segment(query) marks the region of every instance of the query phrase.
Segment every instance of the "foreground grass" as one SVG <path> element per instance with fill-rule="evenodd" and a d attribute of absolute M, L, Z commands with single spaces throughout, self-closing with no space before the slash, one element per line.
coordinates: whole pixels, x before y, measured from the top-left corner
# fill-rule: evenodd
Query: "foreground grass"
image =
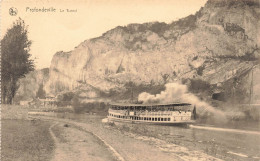
<path fill-rule="evenodd" d="M 51 124 L 47 122 L 40 121 L 18 120 L 2 120 L 2 136 L 1 140 L 2 144 L 2 148 L 1 161 L 13 161 L 17 160 L 22 161 L 45 161 L 49 160 L 53 157 L 54 143 L 48 130 Z"/>

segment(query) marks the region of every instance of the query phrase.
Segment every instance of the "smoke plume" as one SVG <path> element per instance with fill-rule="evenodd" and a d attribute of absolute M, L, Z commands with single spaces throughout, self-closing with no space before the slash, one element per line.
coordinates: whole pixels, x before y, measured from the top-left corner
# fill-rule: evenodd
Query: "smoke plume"
<path fill-rule="evenodd" d="M 138 101 L 142 101 L 144 104 L 155 103 L 189 103 L 196 106 L 197 112 L 198 115 L 203 116 L 213 117 L 214 121 L 215 120 L 225 121 L 226 119 L 225 113 L 211 106 L 207 103 L 202 101 L 196 96 L 193 94 L 188 92 L 187 86 L 177 83 L 169 83 L 165 85 L 166 89 L 159 94 L 153 95 L 146 92 L 141 93 L 138 97 Z"/>

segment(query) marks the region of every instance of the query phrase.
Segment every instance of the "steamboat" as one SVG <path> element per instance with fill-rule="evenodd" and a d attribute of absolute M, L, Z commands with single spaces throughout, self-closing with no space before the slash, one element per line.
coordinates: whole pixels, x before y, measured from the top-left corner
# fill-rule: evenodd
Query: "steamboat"
<path fill-rule="evenodd" d="M 138 123 L 159 124 L 185 124 L 192 123 L 195 121 L 196 117 L 196 109 L 195 105 L 192 111 L 191 106 L 191 104 L 185 103 L 160 104 L 127 104 L 113 103 L 115 104 L 110 104 L 110 106 L 108 112 L 108 120 L 111 122 L 117 121 L 122 122 Z"/>

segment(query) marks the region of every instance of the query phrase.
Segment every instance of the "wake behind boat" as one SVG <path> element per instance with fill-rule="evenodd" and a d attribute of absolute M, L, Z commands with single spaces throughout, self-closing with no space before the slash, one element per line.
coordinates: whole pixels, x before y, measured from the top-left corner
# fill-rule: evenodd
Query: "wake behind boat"
<path fill-rule="evenodd" d="M 129 104 L 119 103 L 115 103 L 110 105 L 110 107 L 108 111 L 108 120 L 111 122 L 115 121 L 124 122 L 139 123 L 160 124 L 183 124 L 192 123 L 195 121 L 191 118 L 196 118 L 196 108 L 195 106 L 192 113 L 191 104 L 187 103 L 183 103 L 161 104 Z"/>

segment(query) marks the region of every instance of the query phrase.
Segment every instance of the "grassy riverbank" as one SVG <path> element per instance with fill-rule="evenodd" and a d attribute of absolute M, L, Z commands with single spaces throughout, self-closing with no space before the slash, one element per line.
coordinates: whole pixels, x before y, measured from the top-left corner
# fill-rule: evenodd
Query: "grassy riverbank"
<path fill-rule="evenodd" d="M 51 122 L 49 122 L 38 120 L 32 120 L 28 119 L 28 109 L 24 107 L 15 105 L 2 105 L 1 108 L 2 111 L 1 116 L 1 161 L 13 161 L 17 160 L 22 161 L 45 161 L 50 160 L 53 156 L 53 152 L 55 148 L 54 146 L 54 142 L 49 132 L 49 127 L 51 126 Z"/>
<path fill-rule="evenodd" d="M 32 160 L 43 161 L 49 160 L 53 157 L 54 144 L 53 140 L 50 135 L 48 130 L 50 126 L 50 123 L 42 121 L 17 120 L 10 120 L 4 119 L 6 120 L 2 120 L 2 146 L 2 150 L 1 161 L 13 161 L 17 160 L 22 161 L 34 161 Z"/>

